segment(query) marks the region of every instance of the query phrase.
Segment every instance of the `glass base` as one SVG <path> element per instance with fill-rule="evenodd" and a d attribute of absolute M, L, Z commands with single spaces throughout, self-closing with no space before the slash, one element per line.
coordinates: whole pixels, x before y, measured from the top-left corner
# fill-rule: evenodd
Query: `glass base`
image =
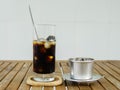
<path fill-rule="evenodd" d="M 54 81 L 54 78 L 43 78 L 37 77 L 33 77 L 32 80 L 39 82 L 49 82 Z"/>
<path fill-rule="evenodd" d="M 54 75 L 54 73 L 49 73 L 51 74 L 35 74 L 35 76 L 31 79 L 37 82 L 50 82 L 55 80 Z"/>

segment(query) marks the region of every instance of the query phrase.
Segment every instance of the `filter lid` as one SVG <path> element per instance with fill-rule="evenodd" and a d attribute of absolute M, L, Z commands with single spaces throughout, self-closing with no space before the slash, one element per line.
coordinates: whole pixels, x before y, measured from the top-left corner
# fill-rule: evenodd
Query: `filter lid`
<path fill-rule="evenodd" d="M 91 62 L 95 59 L 92 58 L 82 57 L 79 57 L 75 58 L 70 58 L 69 60 L 72 62 Z"/>

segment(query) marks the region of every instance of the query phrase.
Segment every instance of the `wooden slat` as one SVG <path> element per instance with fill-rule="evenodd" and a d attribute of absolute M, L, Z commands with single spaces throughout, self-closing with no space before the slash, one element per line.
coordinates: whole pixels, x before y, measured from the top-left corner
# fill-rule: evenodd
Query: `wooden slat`
<path fill-rule="evenodd" d="M 103 78 L 103 79 L 100 79 L 99 81 L 101 84 L 106 90 L 119 90 L 116 88 L 116 86 L 113 85 L 114 84 L 116 85 L 118 83 L 119 84 L 118 81 L 111 76 L 106 71 L 104 71 L 105 70 L 100 67 L 101 67 L 95 64 L 94 65 L 96 69 L 100 74 L 105 75 L 105 77 L 106 79 Z M 118 88 L 120 87 L 118 86 Z M 113 83 L 113 84 L 110 83 Z M 115 81 L 117 81 L 115 82 Z M 107 80 L 106 80 L 107 79 Z M 109 80 L 109 81 L 108 80 Z M 110 82 L 109 82 L 110 81 Z M 117 83 L 116 82 L 117 82 Z"/>
<path fill-rule="evenodd" d="M 60 70 L 59 63 L 62 63 L 60 62 L 56 62 L 56 71 L 54 72 L 58 72 L 55 74 L 58 75 L 62 77 L 61 71 Z M 61 85 L 57 86 L 56 85 L 56 90 L 65 90 L 65 88 L 64 81 Z"/>
<path fill-rule="evenodd" d="M 55 75 L 58 75 L 62 77 L 61 70 L 60 72 L 59 63 L 61 62 L 56 62 L 55 73 Z M 64 84 L 60 84 L 62 85 L 56 86 L 56 90 L 65 90 L 65 88 Z M 53 87 L 53 89 L 54 89 L 54 88 Z"/>
<path fill-rule="evenodd" d="M 117 73 L 106 65 L 104 63 L 100 62 L 96 64 L 100 65 L 99 66 L 105 70 L 107 71 L 105 72 L 107 72 L 111 75 L 115 77 L 116 79 L 120 81 L 120 74 Z"/>
<path fill-rule="evenodd" d="M 80 87 L 80 90 L 91 90 L 90 86 L 84 85 L 86 86 L 83 85 L 78 86 Z"/>
<path fill-rule="evenodd" d="M 91 86 L 92 90 L 105 90 L 103 86 L 97 81 L 96 82 L 91 84 Z"/>
<path fill-rule="evenodd" d="M 33 86 L 32 85 L 31 90 L 43 90 L 41 89 L 45 87 L 37 87 Z"/>
<path fill-rule="evenodd" d="M 0 72 L 11 63 L 7 62 L 5 64 L 4 62 L 1 66 L 0 64 Z"/>
<path fill-rule="evenodd" d="M 53 87 L 44 87 L 44 90 L 53 90 Z"/>
<path fill-rule="evenodd" d="M 100 81 L 96 81 L 96 82 L 91 84 L 91 86 L 92 90 L 105 90 L 105 88 L 101 85 L 102 84 L 98 82 Z M 93 73 L 96 74 L 101 74 L 99 72 L 94 69 L 96 68 L 93 68 Z M 104 79 L 104 78 L 103 77 L 103 79 Z"/>
<path fill-rule="evenodd" d="M 42 90 L 42 86 L 38 87 L 32 86 L 26 84 L 26 81 L 29 76 L 33 76 L 34 75 L 33 70 L 33 66 L 31 64 L 31 66 L 27 73 L 25 77 L 18 90 L 30 90 L 31 87 L 32 89 L 33 90 Z"/>
<path fill-rule="evenodd" d="M 0 74 L 0 80 L 1 80 L 14 68 L 17 63 L 15 61 L 13 64 L 12 62 L 9 66 L 9 63 L 2 64 L 4 65 L 2 66 L 4 69 Z M 6 67 L 6 68 L 5 69 L 5 67 Z"/>
<path fill-rule="evenodd" d="M 63 83 L 62 85 L 56 86 L 56 90 L 65 90 L 65 87 Z"/>
<path fill-rule="evenodd" d="M 120 68 L 120 60 L 118 61 L 113 61 L 115 60 L 111 61 L 107 61 L 110 63 L 119 68 Z"/>
<path fill-rule="evenodd" d="M 25 63 L 21 69 L 20 71 L 19 69 L 19 71 L 15 77 L 14 78 L 9 85 L 6 90 L 14 90 L 12 89 L 17 90 L 23 79 L 30 65 L 30 63 Z"/>
<path fill-rule="evenodd" d="M 2 65 L 4 63 L 0 61 L 0 65 Z"/>
<path fill-rule="evenodd" d="M 18 64 L 14 69 L 12 69 L 12 71 L 0 82 L 0 90 L 5 90 L 6 88 L 9 84 L 11 81 L 13 79 L 17 72 L 19 72 L 20 68 L 22 67 L 23 63 Z M 12 63 L 13 64 L 16 65 L 16 62 Z M 8 69 L 9 71 L 10 69 Z M 14 63 L 15 63 L 15 64 Z M 13 68 L 13 67 L 12 68 Z"/>
<path fill-rule="evenodd" d="M 40 87 L 31 86 L 26 84 L 26 81 L 29 76 L 34 75 L 32 68 L 32 61 L 21 61 L 13 60 L 11 61 L 0 61 L 0 90 L 65 90 L 65 86 L 64 83 L 59 86 L 53 87 L 46 87 L 38 86 Z M 73 82 L 67 81 L 67 84 L 68 90 L 120 90 L 120 61 L 109 61 L 105 60 L 107 61 L 95 61 L 94 66 L 94 73 L 98 74 L 105 75 L 105 78 L 103 78 L 89 85 L 85 85 Z M 69 73 L 70 71 L 70 67 L 68 63 L 68 61 L 56 61 L 56 65 L 55 74 L 61 76 L 62 78 L 61 70 L 60 72 L 59 64 L 57 63 L 61 63 L 64 73 Z"/>
<path fill-rule="evenodd" d="M 63 70 L 64 73 L 69 73 L 70 72 L 70 68 L 69 68 L 67 63 L 63 62 L 65 63 L 61 63 Z"/>
<path fill-rule="evenodd" d="M 45 89 L 41 89 L 45 87 L 43 86 L 31 86 L 32 90 L 43 90 Z"/>
<path fill-rule="evenodd" d="M 20 88 L 19 86 L 18 90 L 30 90 L 30 88 L 31 86 L 26 84 L 26 82 L 27 78 L 33 74 L 32 69 L 33 68 L 32 65 L 28 68 L 28 71 L 24 79 L 21 83 Z"/>
<path fill-rule="evenodd" d="M 120 68 L 117 67 L 110 63 L 105 63 L 107 66 L 116 72 L 120 75 Z"/>

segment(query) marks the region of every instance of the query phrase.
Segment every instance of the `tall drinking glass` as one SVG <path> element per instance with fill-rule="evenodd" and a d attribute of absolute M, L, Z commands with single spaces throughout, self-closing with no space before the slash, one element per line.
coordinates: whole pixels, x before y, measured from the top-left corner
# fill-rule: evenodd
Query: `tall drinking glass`
<path fill-rule="evenodd" d="M 55 48 L 56 44 L 55 33 L 55 27 L 57 26 L 50 24 L 38 24 L 37 26 L 36 24 L 36 29 L 34 33 L 33 48 L 33 71 L 34 71 L 36 75 L 33 79 L 33 80 L 38 81 L 45 82 L 52 81 L 54 80 L 55 64 Z"/>

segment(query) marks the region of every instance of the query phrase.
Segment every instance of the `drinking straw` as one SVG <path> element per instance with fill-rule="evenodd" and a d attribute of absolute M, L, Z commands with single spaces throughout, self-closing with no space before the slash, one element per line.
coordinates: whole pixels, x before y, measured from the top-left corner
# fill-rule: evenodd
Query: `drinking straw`
<path fill-rule="evenodd" d="M 30 4 L 29 5 L 29 11 L 32 23 L 33 26 L 36 34 L 37 39 L 39 39 L 36 27 L 34 21 L 31 9 Z"/>

